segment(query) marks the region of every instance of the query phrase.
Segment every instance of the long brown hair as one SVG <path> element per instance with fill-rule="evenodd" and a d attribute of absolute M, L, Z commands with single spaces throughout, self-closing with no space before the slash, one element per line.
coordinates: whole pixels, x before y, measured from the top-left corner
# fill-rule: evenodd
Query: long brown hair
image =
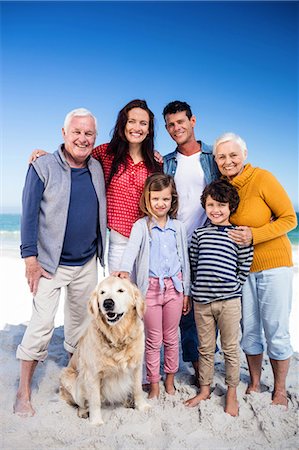
<path fill-rule="evenodd" d="M 154 158 L 154 115 L 148 106 L 145 100 L 136 99 L 125 105 L 118 114 L 111 141 L 108 146 L 107 151 L 113 158 L 111 169 L 107 183 L 108 187 L 114 175 L 118 172 L 119 168 L 123 163 L 126 168 L 126 159 L 129 149 L 129 144 L 125 136 L 125 132 L 124 132 L 128 117 L 128 112 L 134 108 L 140 108 L 146 111 L 149 116 L 149 133 L 141 144 L 141 153 L 145 164 L 148 170 L 152 172 L 156 172 L 161 171 L 161 167 L 158 162 Z"/>

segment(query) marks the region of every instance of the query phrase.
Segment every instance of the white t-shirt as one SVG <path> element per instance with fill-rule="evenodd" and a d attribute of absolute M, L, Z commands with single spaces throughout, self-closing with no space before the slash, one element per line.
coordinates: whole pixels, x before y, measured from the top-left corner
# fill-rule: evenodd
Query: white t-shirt
<path fill-rule="evenodd" d="M 189 246 L 194 230 L 197 228 L 204 225 L 206 218 L 205 210 L 202 208 L 200 198 L 203 190 L 206 184 L 204 173 L 199 160 L 199 152 L 196 153 L 190 156 L 186 156 L 178 152 L 177 155 L 177 169 L 174 177 L 179 197 L 179 202 L 178 219 L 184 223 L 187 230 L 188 240 Z"/>

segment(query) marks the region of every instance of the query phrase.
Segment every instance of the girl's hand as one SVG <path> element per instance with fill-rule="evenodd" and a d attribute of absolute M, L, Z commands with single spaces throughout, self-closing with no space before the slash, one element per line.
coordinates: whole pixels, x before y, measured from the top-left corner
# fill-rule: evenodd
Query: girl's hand
<path fill-rule="evenodd" d="M 191 310 L 191 300 L 189 296 L 185 296 L 184 294 L 183 301 L 183 306 L 182 313 L 183 315 L 187 315 Z"/>
<path fill-rule="evenodd" d="M 252 233 L 250 228 L 246 226 L 239 226 L 232 230 L 229 230 L 228 233 L 229 237 L 237 244 L 242 246 L 246 246 L 251 244 L 253 239 Z"/>
<path fill-rule="evenodd" d="M 130 277 L 130 273 L 128 272 L 123 271 L 119 271 L 117 272 L 112 272 L 111 275 L 116 277 L 129 279 Z"/>
<path fill-rule="evenodd" d="M 37 158 L 46 154 L 48 153 L 43 150 L 38 149 L 34 150 L 31 154 L 29 158 L 29 164 L 30 164 L 35 161 L 36 161 Z"/>
<path fill-rule="evenodd" d="M 162 164 L 163 162 L 163 157 L 159 152 L 155 150 L 154 153 L 154 158 L 158 163 Z"/>

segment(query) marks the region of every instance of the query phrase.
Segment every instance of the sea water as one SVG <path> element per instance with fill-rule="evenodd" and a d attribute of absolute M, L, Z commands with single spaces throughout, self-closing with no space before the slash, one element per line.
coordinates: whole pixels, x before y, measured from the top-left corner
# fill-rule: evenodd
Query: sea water
<path fill-rule="evenodd" d="M 20 238 L 20 226 L 21 218 L 20 214 L 0 214 L 0 246 L 1 256 L 15 256 L 19 254 Z"/>
<path fill-rule="evenodd" d="M 20 230 L 21 214 L 0 214 L 0 233 L 1 255 L 14 254 L 19 253 L 20 239 Z M 299 224 L 297 227 L 288 234 L 290 240 L 293 246 L 298 253 L 299 241 Z M 299 221 L 299 213 L 295 213 L 297 214 L 297 221 Z"/>

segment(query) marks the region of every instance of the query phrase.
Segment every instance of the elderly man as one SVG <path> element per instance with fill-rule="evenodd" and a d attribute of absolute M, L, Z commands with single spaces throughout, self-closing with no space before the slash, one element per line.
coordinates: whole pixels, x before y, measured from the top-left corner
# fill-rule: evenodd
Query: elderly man
<path fill-rule="evenodd" d="M 204 225 L 206 219 L 206 215 L 200 200 L 202 192 L 206 185 L 219 177 L 219 172 L 212 153 L 212 147 L 195 138 L 194 128 L 196 123 L 196 118 L 192 113 L 190 106 L 186 102 L 174 101 L 164 107 L 163 113 L 166 129 L 171 137 L 177 144 L 175 151 L 164 156 L 164 172 L 174 177 L 179 197 L 179 205 L 178 218 L 186 225 L 189 245 L 190 245 L 192 235 L 195 229 Z M 196 326 L 192 309 L 190 313 L 182 317 L 180 324 L 181 334 L 181 342 L 183 354 L 183 359 L 186 363 L 191 361 L 195 371 L 196 381 L 198 377 L 198 342 Z"/>
<path fill-rule="evenodd" d="M 81 108 L 72 111 L 66 116 L 62 133 L 64 142 L 54 154 L 48 154 L 30 165 L 24 186 L 21 234 L 21 254 L 25 262 L 27 282 L 34 297 L 32 316 L 21 343 L 17 350 L 17 358 L 21 360 L 21 368 L 20 383 L 13 412 L 25 416 L 32 416 L 35 412 L 31 404 L 31 380 L 38 361 L 44 361 L 47 356 L 47 349 L 54 330 L 54 320 L 62 287 L 66 287 L 64 329 L 65 342 L 64 347 L 69 353 L 73 353 L 79 338 L 88 322 L 87 309 L 87 301 L 97 282 L 97 269 L 96 256 L 103 266 L 106 230 L 106 212 L 105 185 L 101 165 L 90 156 L 96 137 L 96 119 L 88 110 Z"/>

